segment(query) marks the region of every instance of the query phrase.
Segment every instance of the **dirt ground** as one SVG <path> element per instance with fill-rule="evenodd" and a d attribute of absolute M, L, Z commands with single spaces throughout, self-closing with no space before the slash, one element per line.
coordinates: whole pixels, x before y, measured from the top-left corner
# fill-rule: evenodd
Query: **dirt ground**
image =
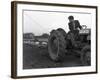
<path fill-rule="evenodd" d="M 64 67 L 69 67 L 82 66 L 80 59 L 80 58 L 74 55 L 66 55 L 64 59 L 62 60 L 64 61 L 59 62 L 55 62 L 50 59 L 49 54 L 46 46 L 46 48 L 41 47 L 43 48 L 39 48 L 36 46 L 26 44 L 22 45 L 24 46 L 23 49 L 23 69 L 32 69 L 36 68 L 34 69 L 39 68 L 49 68 Z"/>

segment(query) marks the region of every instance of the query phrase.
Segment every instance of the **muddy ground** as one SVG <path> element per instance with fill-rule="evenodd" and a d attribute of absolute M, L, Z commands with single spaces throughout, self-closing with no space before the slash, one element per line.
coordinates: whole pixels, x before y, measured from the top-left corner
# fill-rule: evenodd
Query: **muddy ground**
<path fill-rule="evenodd" d="M 49 68 L 64 67 L 69 67 L 82 66 L 80 59 L 80 58 L 74 55 L 70 55 L 69 53 L 69 55 L 67 54 L 63 60 L 64 61 L 59 62 L 55 62 L 50 59 L 49 54 L 46 46 L 45 48 L 42 47 L 40 48 L 36 46 L 25 44 L 23 46 L 23 69 L 32 69 L 36 68 L 34 69 L 39 68 Z M 74 54 L 76 53 L 71 53 Z"/>

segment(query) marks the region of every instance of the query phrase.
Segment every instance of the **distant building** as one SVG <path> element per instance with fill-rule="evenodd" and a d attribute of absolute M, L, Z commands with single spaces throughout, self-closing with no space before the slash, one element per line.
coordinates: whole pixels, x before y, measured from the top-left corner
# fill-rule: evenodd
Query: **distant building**
<path fill-rule="evenodd" d="M 48 34 L 44 34 L 39 36 L 36 36 L 32 33 L 24 33 L 23 36 L 23 42 L 27 44 L 40 45 L 47 45 L 48 41 L 49 34 L 48 36 Z"/>
<path fill-rule="evenodd" d="M 23 36 L 24 39 L 35 39 L 35 37 L 33 33 L 24 33 Z"/>

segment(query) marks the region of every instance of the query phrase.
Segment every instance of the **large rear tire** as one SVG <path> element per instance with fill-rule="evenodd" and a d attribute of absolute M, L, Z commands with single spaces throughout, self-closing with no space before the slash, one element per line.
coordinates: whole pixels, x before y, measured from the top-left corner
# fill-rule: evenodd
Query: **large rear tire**
<path fill-rule="evenodd" d="M 59 31 L 63 36 L 64 37 L 66 38 L 66 34 L 67 34 L 64 29 L 60 28 L 58 28 L 57 31 Z"/>
<path fill-rule="evenodd" d="M 90 45 L 85 45 L 87 46 L 83 47 L 81 57 L 82 64 L 87 66 L 91 65 L 91 49 Z"/>
<path fill-rule="evenodd" d="M 50 57 L 53 61 L 61 61 L 65 55 L 66 47 L 66 41 L 64 36 L 60 31 L 56 30 L 52 30 L 48 41 L 48 49 Z"/>

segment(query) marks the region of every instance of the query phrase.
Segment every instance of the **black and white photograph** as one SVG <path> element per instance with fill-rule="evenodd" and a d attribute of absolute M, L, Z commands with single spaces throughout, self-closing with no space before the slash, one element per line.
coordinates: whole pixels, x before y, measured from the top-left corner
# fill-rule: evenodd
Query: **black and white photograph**
<path fill-rule="evenodd" d="M 15 63 L 12 61 L 16 66 L 14 66 L 13 71 L 13 75 L 16 74 L 16 77 L 30 76 L 31 77 L 37 76 L 54 75 L 67 74 L 96 73 L 97 71 L 97 67 L 96 69 L 97 63 L 97 41 L 96 43 L 97 35 L 97 7 L 95 6 L 88 6 L 74 5 L 54 4 L 39 3 L 23 2 L 13 2 L 12 5 L 16 7 L 13 8 L 13 15 L 15 15 L 16 16 L 12 22 L 16 24 L 15 27 L 17 29 L 12 29 L 15 30 L 16 38 L 12 39 L 17 41 L 15 41 L 17 45 L 12 46 L 16 46 L 15 55 L 16 58 Z M 14 55 L 14 54 L 15 53 L 11 54 Z"/>
<path fill-rule="evenodd" d="M 90 27 L 91 21 L 91 14 L 87 13 L 79 13 L 75 12 L 71 13 L 72 12 L 68 12 L 42 11 L 36 11 L 24 10 L 23 13 L 23 67 L 24 69 L 39 68 L 43 68 L 62 67 L 66 67 L 85 66 L 91 66 L 91 25 Z M 87 21 L 86 19 L 87 17 Z"/>

